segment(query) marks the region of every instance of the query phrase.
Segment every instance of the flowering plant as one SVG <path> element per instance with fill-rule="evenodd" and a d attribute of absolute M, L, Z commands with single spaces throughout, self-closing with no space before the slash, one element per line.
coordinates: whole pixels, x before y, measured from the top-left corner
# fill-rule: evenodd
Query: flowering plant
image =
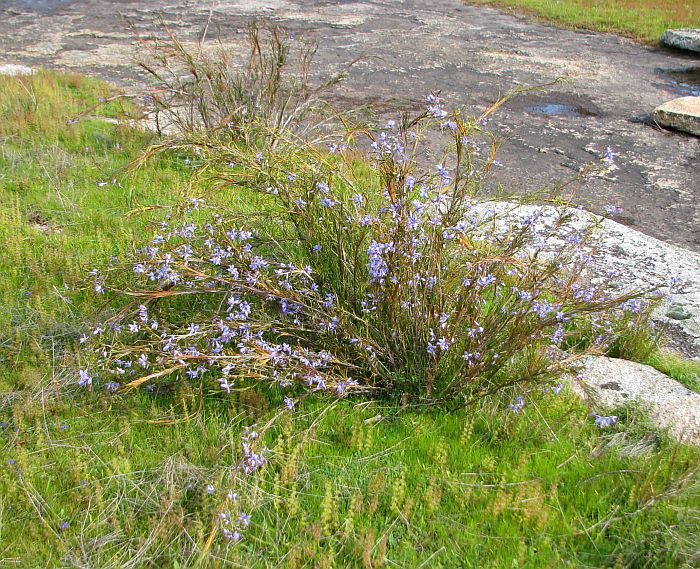
<path fill-rule="evenodd" d="M 202 198 L 192 198 L 157 227 L 154 237 L 129 260 L 130 278 L 125 280 L 123 264 L 92 273 L 95 292 L 121 294 L 130 300 L 123 309 L 91 333 L 99 338 L 97 367 L 110 376 L 110 385 L 133 386 L 174 377 L 194 381 L 207 380 L 228 392 L 242 381 L 265 381 L 286 388 L 297 385 L 344 394 L 350 388 L 378 389 L 391 395 L 471 399 L 509 387 L 555 382 L 581 358 L 580 343 L 569 341 L 582 330 L 601 329 L 588 348 L 600 350 L 615 339 L 608 313 L 629 308 L 640 293 L 623 293 L 585 282 L 582 278 L 591 259 L 590 238 L 597 224 L 575 225 L 565 207 L 548 223 L 539 223 L 539 210 L 514 223 L 499 205 L 479 197 L 486 177 L 494 165 L 495 145 L 482 120 L 446 111 L 437 94 L 428 96 L 425 113 L 388 122 L 383 130 L 356 129 L 330 145 L 328 152 L 306 143 L 288 131 L 276 131 L 274 146 L 243 144 L 225 128 L 205 135 L 189 134 L 176 148 L 191 152 L 208 187 L 238 207 L 207 206 Z M 432 167 L 424 165 L 423 143 L 429 132 L 445 139 L 443 156 Z M 556 254 L 547 251 L 554 239 Z M 259 122 L 250 128 L 266 130 Z"/>
<path fill-rule="evenodd" d="M 343 134 L 309 118 L 318 110 L 316 92 L 293 80 L 287 83 L 279 30 L 271 29 L 270 53 L 263 55 L 253 27 L 251 62 L 245 73 L 188 56 L 180 43 L 172 49 L 192 66 L 193 80 L 184 84 L 156 75 L 173 99 L 153 98 L 156 109 L 178 124 L 178 134 L 153 146 L 143 159 L 159 152 L 175 153 L 193 168 L 194 192 L 169 213 L 127 259 L 113 259 L 106 267 L 90 271 L 90 289 L 110 299 L 100 321 L 81 337 L 84 363 L 76 381 L 83 387 L 113 392 L 186 382 L 222 395 L 259 386 L 279 402 L 279 412 L 264 426 L 243 431 L 239 457 L 220 483 L 230 488 L 215 517 L 205 553 L 219 534 L 228 544 L 240 541 L 248 525 L 250 508 L 238 502 L 239 477 L 255 474 L 270 461 L 264 434 L 277 418 L 295 412 L 299 398 L 318 391 L 340 397 L 363 391 L 390 398 L 461 404 L 505 391 L 504 408 L 516 415 L 524 411 L 531 391 L 560 393 L 562 374 L 575 370 L 578 359 L 593 351 L 630 349 L 621 338 L 650 315 L 638 291 L 620 291 L 610 283 L 594 283 L 586 276 L 592 259 L 597 222 L 583 223 L 564 204 L 548 214 L 541 207 L 523 206 L 524 200 L 484 198 L 498 145 L 484 125 L 501 100 L 477 118 L 447 108 L 437 92 L 428 95 L 424 112 L 387 122 L 382 129 L 353 124 L 342 115 Z M 615 417 L 595 417 L 601 429 L 615 424 Z M 214 498 L 223 492 L 211 483 L 205 491 Z"/>

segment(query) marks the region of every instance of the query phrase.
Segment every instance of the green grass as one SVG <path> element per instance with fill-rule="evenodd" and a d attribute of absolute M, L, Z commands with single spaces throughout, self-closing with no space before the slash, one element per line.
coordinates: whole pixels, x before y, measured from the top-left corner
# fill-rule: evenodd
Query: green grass
<path fill-rule="evenodd" d="M 88 118 L 69 126 L 65 121 L 107 94 L 104 84 L 77 77 L 43 73 L 33 79 L 0 79 L 0 247 L 0 532 L 0 566 L 16 567 L 562 567 L 674 567 L 697 564 L 700 454 L 697 449 L 674 445 L 633 409 L 616 410 L 621 422 L 609 431 L 596 428 L 582 403 L 567 395 L 546 395 L 516 415 L 496 400 L 462 412 L 393 407 L 365 401 L 343 401 L 328 409 L 328 402 L 311 397 L 266 434 L 272 464 L 258 477 L 233 477 L 230 468 L 239 459 L 241 426 L 268 421 L 274 408 L 267 395 L 249 389 L 224 397 L 219 393 L 202 393 L 187 385 L 109 396 L 76 389 L 72 356 L 81 330 L 101 307 L 95 297 L 71 291 L 92 266 L 128 250 L 158 213 L 148 207 L 172 203 L 187 187 L 190 170 L 176 157 L 163 155 L 128 176 L 120 170 L 146 148 L 150 135 Z M 227 547 L 216 528 L 222 508 L 251 513 L 252 521 L 241 544 Z M 689 381 L 694 372 L 690 363 L 665 357 L 654 363 Z M 229 488 L 241 495 L 238 506 L 225 501 Z"/>
<path fill-rule="evenodd" d="M 83 321 L 91 316 L 97 308 L 94 301 L 70 292 L 94 264 L 104 264 L 110 257 L 127 251 L 154 214 L 128 215 L 134 210 L 173 203 L 186 185 L 188 168 L 174 159 L 157 159 L 147 168 L 126 176 L 122 169 L 144 150 L 152 136 L 120 124 L 112 124 L 86 116 L 77 124 L 66 124 L 67 120 L 98 103 L 98 97 L 109 97 L 106 84 L 77 76 L 42 72 L 31 78 L 0 78 L 0 232 L 0 353 L 0 387 L 11 388 L 22 387 L 46 362 L 41 360 L 48 353 L 56 354 L 56 348 L 77 339 Z M 113 102 L 98 111 L 104 116 L 135 110 L 130 105 Z"/>
<path fill-rule="evenodd" d="M 565 27 L 582 28 L 606 32 L 613 32 L 653 44 L 657 44 L 665 30 L 671 28 L 700 28 L 700 0 L 682 0 L 678 2 L 669 2 L 665 0 L 616 0 L 612 1 L 594 0 L 467 0 L 470 4 L 491 5 L 498 8 L 522 12 Z"/>
<path fill-rule="evenodd" d="M 319 419 L 324 404 L 312 400 L 267 437 L 275 458 L 262 477 L 225 484 L 230 466 L 236 461 L 238 424 L 266 417 L 262 396 L 246 392 L 218 402 L 212 399 L 194 419 L 173 424 L 148 424 L 146 418 L 183 416 L 197 404 L 185 389 L 173 396 L 140 394 L 106 401 L 93 396 L 49 402 L 48 411 L 38 402 L 16 409 L 0 435 L 0 515 L 2 535 L 1 560 L 17 560 L 23 566 L 55 566 L 68 559 L 68 566 L 122 567 L 134 555 L 144 567 L 196 566 L 221 510 L 227 490 L 233 487 L 242 497 L 241 507 L 253 516 L 245 540 L 233 547 L 216 538 L 199 566 L 210 567 L 217 560 L 247 560 L 251 566 L 326 566 L 380 567 L 384 558 L 401 567 L 511 567 L 611 566 L 674 567 L 690 554 L 698 532 L 697 450 L 676 448 L 629 412 L 614 431 L 604 432 L 595 427 L 580 403 L 562 394 L 516 415 L 494 407 L 454 413 L 387 408 L 341 402 Z M 210 496 L 204 488 L 211 483 L 217 490 Z"/>
<path fill-rule="evenodd" d="M 700 393 L 700 362 L 685 359 L 675 354 L 664 351 L 654 351 L 642 361 L 644 363 L 651 366 L 679 382 L 695 392 Z"/>

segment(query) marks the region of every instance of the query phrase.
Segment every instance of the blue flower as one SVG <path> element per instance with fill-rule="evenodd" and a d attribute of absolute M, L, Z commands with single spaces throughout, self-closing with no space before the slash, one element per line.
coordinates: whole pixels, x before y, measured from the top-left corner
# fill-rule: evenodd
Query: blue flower
<path fill-rule="evenodd" d="M 450 179 L 449 170 L 443 165 L 445 164 L 440 164 L 436 165 L 436 172 L 440 175 L 443 184 L 445 184 L 449 183 Z"/>
<path fill-rule="evenodd" d="M 258 256 L 254 256 L 252 260 L 249 265 L 251 270 L 258 270 L 267 266 L 268 262 L 264 259 Z"/>
<path fill-rule="evenodd" d="M 438 340 L 437 345 L 437 347 L 441 349 L 439 350 L 445 351 L 449 349 L 450 345 L 449 341 L 444 337 L 442 337 Z"/>
<path fill-rule="evenodd" d="M 394 247 L 392 242 L 386 243 L 378 242 L 373 240 L 368 247 L 368 253 L 369 257 L 368 266 L 370 277 L 370 282 L 372 283 L 376 282 L 383 283 L 385 278 L 389 272 L 389 268 L 382 255 L 393 250 Z"/>
<path fill-rule="evenodd" d="M 483 287 L 495 282 L 496 278 L 494 275 L 489 274 L 481 277 L 477 280 L 477 285 L 481 287 Z"/>
<path fill-rule="evenodd" d="M 237 543 L 242 539 L 242 535 L 236 530 L 231 530 L 227 528 L 222 528 L 222 532 L 227 540 L 230 542 Z"/>
<path fill-rule="evenodd" d="M 79 370 L 79 378 L 78 385 L 83 386 L 88 386 L 92 385 L 92 378 L 89 374 L 87 369 L 83 370 Z"/>
<path fill-rule="evenodd" d="M 510 405 L 510 409 L 511 411 L 516 413 L 521 412 L 525 404 L 525 401 L 523 396 L 517 396 L 514 403 Z"/>
<path fill-rule="evenodd" d="M 220 387 L 224 390 L 225 390 L 229 395 L 231 391 L 231 387 L 229 381 L 224 377 L 222 377 L 217 380 L 220 385 Z"/>
<path fill-rule="evenodd" d="M 441 126 L 444 128 L 454 131 L 456 130 L 458 126 L 456 122 L 451 119 L 446 120 Z"/>
<path fill-rule="evenodd" d="M 619 417 L 615 416 L 601 416 L 594 413 L 593 416 L 595 416 L 595 424 L 599 426 L 602 430 L 603 429 L 613 425 L 617 423 Z"/>

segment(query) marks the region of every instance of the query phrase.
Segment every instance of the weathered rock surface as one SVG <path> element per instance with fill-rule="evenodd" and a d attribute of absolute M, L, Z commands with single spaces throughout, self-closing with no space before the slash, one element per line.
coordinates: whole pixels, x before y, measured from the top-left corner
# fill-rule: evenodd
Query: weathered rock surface
<path fill-rule="evenodd" d="M 0 75 L 12 76 L 29 75 L 33 74 L 37 71 L 35 69 L 27 66 L 15 64 L 0 64 Z"/>
<path fill-rule="evenodd" d="M 662 42 L 669 46 L 681 49 L 700 53 L 700 29 L 668 29 L 662 36 Z"/>
<path fill-rule="evenodd" d="M 594 284 L 613 279 L 620 290 L 637 290 L 669 285 L 672 279 L 680 281 L 672 296 L 665 296 L 659 307 L 655 311 L 654 318 L 663 323 L 672 325 L 672 332 L 680 350 L 688 357 L 700 359 L 700 254 L 666 243 L 609 219 L 600 217 L 582 210 L 568 209 L 573 218 L 568 227 L 580 229 L 593 222 L 601 223 L 594 245 L 593 260 L 589 277 Z M 554 224 L 562 209 L 554 206 L 516 205 L 505 201 L 479 206 L 483 208 L 494 208 L 499 215 L 503 217 L 505 227 L 509 219 L 516 221 L 537 216 L 534 226 L 537 231 L 543 231 Z M 549 254 L 557 254 L 557 247 L 564 241 L 550 240 Z"/>
<path fill-rule="evenodd" d="M 689 96 L 675 99 L 661 105 L 654 110 L 654 117 L 657 123 L 661 126 L 683 131 L 700 137 L 700 97 L 696 96 Z"/>
<path fill-rule="evenodd" d="M 570 383 L 574 392 L 591 402 L 597 412 L 604 413 L 605 408 L 609 409 L 631 402 L 639 403 L 648 413 L 653 424 L 662 429 L 668 429 L 670 434 L 680 441 L 700 445 L 700 394 L 690 390 L 678 382 L 647 365 L 607 357 L 589 356 L 583 362 L 582 379 L 572 379 Z"/>
<path fill-rule="evenodd" d="M 100 76 L 132 89 L 142 88 L 146 81 L 131 61 L 138 50 L 120 14 L 124 14 L 143 37 L 152 36 L 158 14 L 181 39 L 196 42 L 212 11 L 208 37 L 239 53 L 244 49 L 246 24 L 252 17 L 268 17 L 299 37 L 318 40 L 319 47 L 313 69 L 319 76 L 338 71 L 357 56 L 366 56 L 350 70 L 350 76 L 331 97 L 340 109 L 366 104 L 382 113 L 381 121 L 396 117 L 399 110 L 422 111 L 425 95 L 438 88 L 449 105 L 464 106 L 468 112 L 478 113 L 509 89 L 537 85 L 567 74 L 573 82 L 547 92 L 531 92 L 508 102 L 490 121 L 502 141 L 497 176 L 507 189 L 520 192 L 547 187 L 575 176 L 582 165 L 603 155 L 609 145 L 617 155 L 617 169 L 576 188 L 576 201 L 601 214 L 609 203 L 626 209 L 619 221 L 660 239 L 700 252 L 700 141 L 658 128 L 649 120 L 650 110 L 671 98 L 685 95 L 699 83 L 687 69 L 698 64 L 691 54 L 643 46 L 615 35 L 557 28 L 458 0 L 341 0 L 219 0 L 210 3 L 187 0 L 1 0 L 0 5 L 0 53 L 13 53 L 13 62 L 64 69 Z"/>

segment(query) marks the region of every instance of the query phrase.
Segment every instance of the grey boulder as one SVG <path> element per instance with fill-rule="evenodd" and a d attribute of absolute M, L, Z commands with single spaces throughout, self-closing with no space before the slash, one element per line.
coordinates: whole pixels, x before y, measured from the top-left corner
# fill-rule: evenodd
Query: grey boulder
<path fill-rule="evenodd" d="M 677 98 L 659 106 L 654 110 L 654 120 L 661 126 L 690 133 L 696 136 L 700 136 L 700 97 L 689 96 Z"/>
<path fill-rule="evenodd" d="M 590 401 L 596 411 L 601 414 L 605 411 L 632 402 L 637 403 L 649 413 L 649 418 L 657 427 L 668 430 L 670 435 L 680 441 L 700 446 L 700 395 L 650 366 L 623 360 L 599 356 L 590 356 L 583 360 L 583 373 L 571 382 L 572 389 L 580 396 Z"/>
<path fill-rule="evenodd" d="M 680 49 L 697 52 L 700 52 L 700 29 L 670 29 L 665 31 L 661 39 L 661 41 L 667 45 Z"/>
<path fill-rule="evenodd" d="M 475 210 L 487 218 L 493 215 L 497 216 L 496 233 L 505 233 L 512 224 L 534 219 L 533 227 L 536 232 L 542 234 L 551 232 L 562 212 L 567 212 L 573 218 L 568 227 L 582 230 L 592 223 L 600 223 L 600 228 L 591 243 L 593 260 L 588 272 L 580 276 L 596 286 L 607 286 L 612 275 L 616 275 L 614 284 L 621 293 L 660 287 L 664 295 L 654 314 L 654 319 L 671 326 L 671 332 L 687 345 L 687 356 L 700 359 L 700 254 L 656 239 L 610 219 L 604 219 L 591 213 L 572 208 L 563 208 L 547 205 L 523 205 L 506 201 L 480 204 Z M 542 253 L 552 257 L 560 254 L 560 247 L 565 244 L 565 237 L 555 235 L 548 241 L 551 245 Z M 673 278 L 680 283 L 671 291 L 668 286 Z M 672 291 L 672 298 L 666 295 Z"/>
<path fill-rule="evenodd" d="M 33 75 L 36 71 L 35 69 L 23 65 L 13 64 L 0 64 L 0 75 L 12 76 Z"/>

